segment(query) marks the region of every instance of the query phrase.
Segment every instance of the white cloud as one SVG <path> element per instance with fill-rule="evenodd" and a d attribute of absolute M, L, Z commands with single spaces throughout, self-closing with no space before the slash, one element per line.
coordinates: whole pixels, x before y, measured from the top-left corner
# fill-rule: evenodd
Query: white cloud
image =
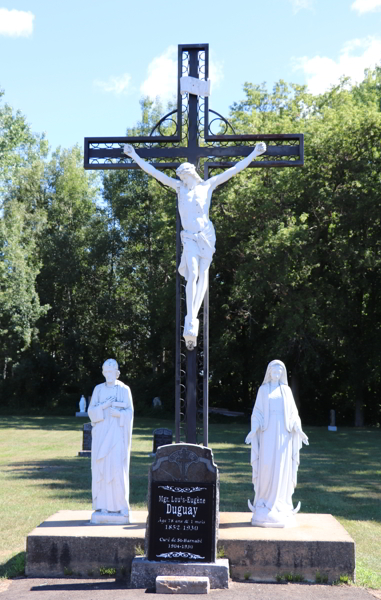
<path fill-rule="evenodd" d="M 313 6 L 314 0 L 290 0 L 290 2 L 292 6 L 294 14 L 298 13 L 299 11 L 303 9 L 312 10 Z"/>
<path fill-rule="evenodd" d="M 4 35 L 14 37 L 21 37 L 19 36 L 27 37 L 31 35 L 33 31 L 33 22 L 35 18 L 35 15 L 29 11 L 9 10 L 5 8 L 0 8 L 0 35 Z"/>
<path fill-rule="evenodd" d="M 160 97 L 162 101 L 167 101 L 177 94 L 177 48 L 174 46 L 169 46 L 164 53 L 152 60 L 148 67 L 148 72 L 147 77 L 139 89 L 143 95 L 152 98 Z"/>
<path fill-rule="evenodd" d="M 158 95 L 163 103 L 176 97 L 177 91 L 177 46 L 169 46 L 164 53 L 152 60 L 148 67 L 147 77 L 140 87 L 142 95 L 155 99 Z M 223 66 L 221 62 L 210 59 L 209 66 L 209 76 L 212 86 L 212 94 L 214 88 L 219 85 L 223 77 Z"/>
<path fill-rule="evenodd" d="M 351 78 L 352 82 L 359 82 L 363 80 L 364 76 L 364 70 L 368 68 L 373 68 L 381 62 L 381 38 L 369 37 L 364 39 L 355 39 L 345 44 L 341 51 L 337 61 L 327 57 L 318 55 L 312 58 L 304 57 L 298 59 L 295 63 L 294 70 L 303 70 L 305 75 L 309 91 L 314 94 L 323 93 L 333 85 L 337 84 L 341 76 L 346 76 Z"/>
<path fill-rule="evenodd" d="M 371 12 L 381 9 L 381 0 L 356 0 L 352 3 L 351 8 L 352 10 L 356 10 L 360 15 L 364 13 Z"/>
<path fill-rule="evenodd" d="M 209 78 L 211 81 L 211 90 L 212 90 L 219 86 L 224 77 L 223 66 L 223 62 L 213 60 L 211 56 L 209 64 Z"/>
<path fill-rule="evenodd" d="M 112 76 L 106 81 L 96 80 L 92 83 L 104 91 L 113 93 L 117 95 L 126 94 L 129 89 L 131 79 L 131 75 L 127 73 L 120 76 Z"/>

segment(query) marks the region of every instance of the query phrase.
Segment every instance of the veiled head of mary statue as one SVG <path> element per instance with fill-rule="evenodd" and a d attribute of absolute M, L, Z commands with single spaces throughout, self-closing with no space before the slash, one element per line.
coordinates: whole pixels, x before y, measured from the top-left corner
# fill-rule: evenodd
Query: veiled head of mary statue
<path fill-rule="evenodd" d="M 278 360 L 273 360 L 268 364 L 263 384 L 270 383 L 268 382 L 280 383 L 288 385 L 287 372 L 285 365 L 282 361 Z"/>
<path fill-rule="evenodd" d="M 193 164 L 185 162 L 183 163 L 177 168 L 176 173 L 181 180 L 185 183 L 190 180 L 197 183 L 202 182 L 202 180 Z"/>

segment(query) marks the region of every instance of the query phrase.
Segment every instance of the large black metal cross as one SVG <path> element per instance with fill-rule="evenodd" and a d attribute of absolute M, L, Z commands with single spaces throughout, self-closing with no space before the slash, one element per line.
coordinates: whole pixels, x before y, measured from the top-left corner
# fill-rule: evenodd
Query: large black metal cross
<path fill-rule="evenodd" d="M 97 137 L 85 138 L 84 157 L 84 169 L 136 169 L 140 167 L 123 153 L 124 143 L 132 144 L 141 158 L 149 160 L 158 169 L 175 169 L 183 162 L 188 162 L 203 170 L 205 180 L 211 168 L 225 169 L 234 165 L 231 159 L 241 159 L 252 152 L 254 143 L 265 141 L 267 146 L 266 152 L 252 163 L 249 167 L 282 167 L 303 166 L 303 134 L 262 134 L 236 135 L 228 120 L 209 108 L 209 99 L 190 94 L 180 95 L 180 78 L 184 76 L 207 80 L 209 76 L 209 44 L 178 45 L 178 75 L 177 108 L 166 115 L 155 125 L 149 136 L 123 137 Z M 209 298 L 207 290 L 203 305 L 203 326 L 199 334 L 197 350 L 186 349 L 182 335 L 182 320 L 184 287 L 177 269 L 176 288 L 176 364 L 175 387 L 176 425 L 176 442 L 180 442 L 184 424 L 186 441 L 190 443 L 197 443 L 197 416 L 202 413 L 204 447 L 208 445 L 208 306 Z M 180 239 L 181 223 L 177 208 L 176 264 L 178 269 L 181 253 L 181 243 Z M 215 127 L 219 130 L 216 134 L 211 130 Z"/>

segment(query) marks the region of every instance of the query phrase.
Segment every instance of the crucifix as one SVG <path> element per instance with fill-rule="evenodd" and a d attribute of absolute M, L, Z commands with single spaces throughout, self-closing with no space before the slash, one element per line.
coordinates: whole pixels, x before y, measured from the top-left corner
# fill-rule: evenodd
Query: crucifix
<path fill-rule="evenodd" d="M 102 138 L 85 138 L 84 169 L 132 169 L 141 168 L 177 193 L 176 248 L 176 362 L 175 385 L 176 443 L 180 442 L 184 427 L 186 443 L 197 443 L 197 417 L 202 413 L 203 445 L 208 446 L 208 378 L 209 374 L 208 355 L 209 328 L 208 323 L 208 272 L 214 251 L 215 235 L 209 216 L 210 199 L 215 188 L 246 167 L 282 167 L 303 166 L 303 134 L 259 134 L 237 135 L 230 124 L 223 116 L 209 108 L 209 44 L 178 45 L 178 76 L 177 107 L 158 121 L 149 136 Z M 179 179 L 166 175 L 163 170 L 176 171 Z M 209 172 L 213 169 L 222 170 L 220 174 L 209 178 Z M 187 279 L 186 287 L 182 284 L 179 270 Z M 203 169 L 204 180 L 196 171 Z M 203 310 L 199 316 L 199 309 L 203 303 Z M 183 320 L 184 305 L 187 314 Z M 216 124 L 219 130 L 213 133 Z M 198 316 L 203 323 L 200 327 Z M 238 158 L 239 162 L 230 162 Z"/>

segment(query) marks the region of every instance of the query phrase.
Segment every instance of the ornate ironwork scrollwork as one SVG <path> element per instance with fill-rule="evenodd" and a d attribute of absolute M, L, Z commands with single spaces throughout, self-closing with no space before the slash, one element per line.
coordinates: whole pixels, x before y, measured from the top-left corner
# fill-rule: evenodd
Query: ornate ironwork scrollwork
<path fill-rule="evenodd" d="M 211 135 L 217 135 L 217 133 L 213 133 L 211 127 L 212 125 L 215 121 L 224 123 L 224 127 L 225 127 L 223 131 L 219 131 L 218 134 L 223 135 L 225 135 L 229 129 L 231 130 L 233 135 L 237 135 L 233 127 L 229 121 L 227 119 L 217 112 L 209 108 L 209 112 L 214 114 L 218 116 L 217 117 L 211 120 L 208 124 L 208 133 Z"/>
<path fill-rule="evenodd" d="M 177 113 L 177 108 L 167 114 L 158 121 L 151 131 L 149 135 L 153 138 L 156 130 L 157 134 L 164 137 L 166 136 L 170 136 L 177 135 L 178 131 L 178 124 L 176 120 L 172 118 L 173 119 L 169 118 L 174 114 Z M 173 123 L 176 127 L 175 132 L 170 132 L 172 133 L 167 134 L 164 132 L 162 132 L 161 127 L 166 121 Z"/>

